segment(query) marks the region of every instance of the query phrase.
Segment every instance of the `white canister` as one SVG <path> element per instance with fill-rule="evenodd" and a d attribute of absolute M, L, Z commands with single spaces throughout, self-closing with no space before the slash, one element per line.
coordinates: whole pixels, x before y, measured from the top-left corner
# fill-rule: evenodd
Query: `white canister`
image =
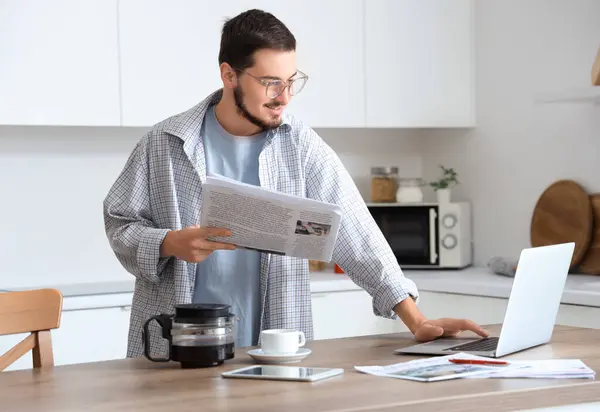
<path fill-rule="evenodd" d="M 419 203 L 423 202 L 423 192 L 421 188 L 425 183 L 422 179 L 416 178 L 404 178 L 398 180 L 398 187 L 396 195 L 396 201 L 399 203 Z"/>

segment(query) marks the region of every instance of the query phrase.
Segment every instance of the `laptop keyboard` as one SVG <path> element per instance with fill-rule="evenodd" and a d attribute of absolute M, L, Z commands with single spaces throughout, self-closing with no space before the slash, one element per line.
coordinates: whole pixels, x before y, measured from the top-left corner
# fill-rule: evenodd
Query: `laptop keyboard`
<path fill-rule="evenodd" d="M 444 349 L 446 351 L 491 351 L 495 350 L 498 344 L 499 337 L 488 337 L 474 341 Z"/>

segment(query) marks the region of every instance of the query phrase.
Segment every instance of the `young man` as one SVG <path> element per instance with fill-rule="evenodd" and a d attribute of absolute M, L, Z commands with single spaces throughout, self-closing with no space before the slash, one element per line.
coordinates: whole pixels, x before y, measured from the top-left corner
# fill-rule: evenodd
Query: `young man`
<path fill-rule="evenodd" d="M 105 227 L 109 242 L 121 264 L 137 278 L 133 303 L 127 356 L 143 354 L 141 331 L 145 320 L 159 313 L 173 313 L 174 305 L 182 303 L 227 303 L 240 319 L 237 327 L 236 346 L 257 345 L 260 329 L 289 328 L 303 331 L 309 340 L 313 337 L 308 264 L 306 260 L 237 249 L 232 245 L 208 241 L 207 236 L 228 236 L 228 230 L 197 226 L 202 205 L 201 190 L 207 172 L 215 172 L 240 181 L 339 205 L 343 210 L 343 217 L 333 257 L 353 281 L 372 295 L 374 314 L 391 318 L 401 318 L 418 340 L 424 341 L 469 330 L 486 337 L 485 331 L 469 320 L 459 319 L 428 320 L 416 307 L 418 293 L 415 284 L 404 276 L 389 246 L 369 213 L 350 176 L 332 149 L 308 126 L 283 111 L 291 98 L 303 89 L 308 77 L 296 67 L 295 38 L 285 25 L 271 14 L 258 10 L 249 10 L 226 22 L 223 27 L 219 57 L 220 71 L 223 87 L 189 110 L 169 118 L 156 125 L 138 142 L 104 202 Z M 160 333 L 153 333 L 152 352 L 164 353 L 166 349 Z"/>

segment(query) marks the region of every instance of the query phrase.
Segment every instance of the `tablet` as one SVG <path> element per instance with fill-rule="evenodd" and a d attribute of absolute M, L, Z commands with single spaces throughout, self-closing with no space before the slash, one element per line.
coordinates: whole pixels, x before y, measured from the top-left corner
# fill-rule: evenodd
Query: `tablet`
<path fill-rule="evenodd" d="M 242 378 L 255 379 L 278 380 L 284 380 L 312 382 L 332 377 L 343 374 L 343 369 L 339 368 L 321 368 L 290 366 L 261 365 L 255 365 L 221 373 L 224 378 Z"/>

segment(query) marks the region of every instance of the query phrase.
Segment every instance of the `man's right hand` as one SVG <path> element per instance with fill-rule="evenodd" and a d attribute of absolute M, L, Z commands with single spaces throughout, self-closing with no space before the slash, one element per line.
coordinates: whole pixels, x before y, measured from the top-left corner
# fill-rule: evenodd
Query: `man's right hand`
<path fill-rule="evenodd" d="M 231 236 L 231 231 L 223 228 L 201 227 L 198 225 L 193 225 L 180 230 L 172 231 L 168 232 L 161 246 L 160 251 L 161 257 L 167 257 L 174 256 L 179 259 L 192 263 L 197 263 L 207 259 L 212 252 L 216 250 L 232 250 L 237 249 L 235 245 L 208 240 L 207 237 L 218 237 Z"/>

